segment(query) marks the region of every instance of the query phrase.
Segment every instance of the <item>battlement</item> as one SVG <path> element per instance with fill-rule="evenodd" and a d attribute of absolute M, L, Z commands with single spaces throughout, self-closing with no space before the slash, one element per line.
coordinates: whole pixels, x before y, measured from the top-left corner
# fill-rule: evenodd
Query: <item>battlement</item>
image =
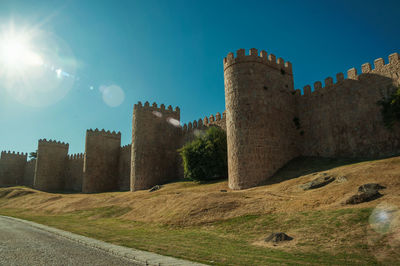
<path fill-rule="evenodd" d="M 1 153 L 1 157 L 2 159 L 7 158 L 13 157 L 11 158 L 19 157 L 24 158 L 26 159 L 28 154 L 27 153 L 11 151 L 2 151 Z"/>
<path fill-rule="evenodd" d="M 173 110 L 173 107 L 170 105 L 166 108 L 164 104 L 161 104 L 159 108 L 157 104 L 158 103 L 153 102 L 153 103 L 150 107 L 150 104 L 147 100 L 144 105 L 139 101 L 138 103 L 134 105 L 134 111 L 137 110 L 149 111 L 154 112 L 158 112 L 159 114 L 155 113 L 156 117 L 157 115 L 161 116 L 164 114 L 171 114 L 171 113 L 180 115 L 180 109 L 177 105 Z"/>
<path fill-rule="evenodd" d="M 108 130 L 106 132 L 104 129 L 100 130 L 97 127 L 95 130 L 91 129 L 86 130 L 87 136 L 101 136 L 115 138 L 121 138 L 121 132 L 117 131 L 119 132 L 112 131 L 112 132 Z"/>
<path fill-rule="evenodd" d="M 398 53 L 394 53 L 388 56 L 389 61 L 387 65 L 382 57 L 374 60 L 374 67 L 373 69 L 370 63 L 366 63 L 362 64 L 361 69 L 362 73 L 358 75 L 356 68 L 352 68 L 347 71 L 347 79 L 344 78 L 344 74 L 340 72 L 336 74 L 336 84 L 331 76 L 324 79 L 324 86 L 323 86 L 321 81 L 314 82 L 313 86 L 314 90 L 312 90 L 310 85 L 303 86 L 303 95 L 300 89 L 296 89 L 295 92 L 296 96 L 304 95 L 304 96 L 317 94 L 322 92 L 327 89 L 331 88 L 337 84 L 340 84 L 346 80 L 358 80 L 361 75 L 369 73 L 373 74 L 378 73 L 387 68 L 394 67 L 400 63 L 400 57 Z"/>
<path fill-rule="evenodd" d="M 195 120 L 192 122 L 185 123 L 182 127 L 183 133 L 197 129 L 204 129 L 204 127 L 208 127 L 212 125 L 217 124 L 225 120 L 226 120 L 226 112 L 225 110 L 222 114 L 222 116 L 218 111 L 215 116 L 213 115 L 208 116 L 210 117 L 205 116 L 204 119 L 201 119 Z"/>
<path fill-rule="evenodd" d="M 77 153 L 79 154 L 74 154 L 68 155 L 67 159 L 70 160 L 75 160 L 82 159 L 83 161 L 84 157 L 84 153 Z"/>
<path fill-rule="evenodd" d="M 131 148 L 131 144 L 128 144 L 121 147 L 122 152 L 123 151 L 132 149 Z"/>
<path fill-rule="evenodd" d="M 249 50 L 249 54 L 247 56 L 245 49 L 240 49 L 236 51 L 236 58 L 233 53 L 228 53 L 227 57 L 223 58 L 224 71 L 229 67 L 237 63 L 248 62 L 254 62 L 266 65 L 275 69 L 283 71 L 288 74 L 292 75 L 292 65 L 289 61 L 285 62 L 284 59 L 280 58 L 276 59 L 276 57 L 273 53 L 268 55 L 266 51 L 262 50 L 259 54 L 257 49 L 253 48 Z"/>
<path fill-rule="evenodd" d="M 56 146 L 63 147 L 68 149 L 69 145 L 70 144 L 66 143 L 60 141 L 43 139 L 39 139 L 38 143 L 40 143 L 38 144 L 42 146 L 45 145 L 51 145 Z"/>

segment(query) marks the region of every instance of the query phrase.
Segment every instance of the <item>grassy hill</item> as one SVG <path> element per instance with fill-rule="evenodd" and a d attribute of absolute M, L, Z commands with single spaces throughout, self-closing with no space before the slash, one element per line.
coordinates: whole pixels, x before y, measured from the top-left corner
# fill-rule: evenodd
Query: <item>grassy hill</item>
<path fill-rule="evenodd" d="M 47 193 L 23 187 L 0 188 L 0 214 L 22 218 L 113 243 L 210 264 L 250 265 L 283 264 L 331 264 L 335 265 L 352 264 L 400 264 L 400 156 L 387 159 L 360 162 L 312 158 L 303 158 L 294 160 L 281 170 L 263 186 L 240 191 L 233 191 L 228 188 L 227 181 L 204 184 L 189 182 L 178 182 L 167 184 L 157 191 L 117 192 L 90 194 L 61 194 Z M 345 200 L 357 193 L 358 186 L 368 183 L 378 183 L 386 187 L 382 192 L 383 197 L 372 201 L 355 205 L 344 205 Z M 335 181 L 321 188 L 305 191 L 299 186 L 321 176 L 335 177 Z M 287 243 L 271 244 L 263 240 L 272 232 L 284 232 L 295 238 Z"/>

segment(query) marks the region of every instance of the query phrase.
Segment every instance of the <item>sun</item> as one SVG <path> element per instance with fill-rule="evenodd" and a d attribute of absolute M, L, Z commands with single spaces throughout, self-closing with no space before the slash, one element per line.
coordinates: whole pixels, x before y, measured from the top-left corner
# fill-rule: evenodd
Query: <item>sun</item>
<path fill-rule="evenodd" d="M 30 42 L 29 41 L 29 37 L 30 37 L 28 33 L 17 33 L 12 31 L 2 35 L 0 39 L 0 62 L 3 67 L 9 70 L 20 70 L 27 67 L 39 66 L 43 65 L 43 59 L 38 53 L 34 51 Z"/>

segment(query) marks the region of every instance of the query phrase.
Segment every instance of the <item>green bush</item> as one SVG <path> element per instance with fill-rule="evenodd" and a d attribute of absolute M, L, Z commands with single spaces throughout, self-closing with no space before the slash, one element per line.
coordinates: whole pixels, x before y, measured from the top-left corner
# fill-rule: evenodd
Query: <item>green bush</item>
<path fill-rule="evenodd" d="M 215 127 L 211 127 L 206 132 L 204 136 L 198 137 L 193 141 L 186 144 L 185 146 L 178 150 L 183 160 L 184 174 L 185 178 L 197 181 L 203 181 L 223 178 L 227 178 L 228 174 L 227 165 L 227 149 L 226 132 L 219 128 Z"/>
<path fill-rule="evenodd" d="M 395 122 L 400 122 L 400 86 L 398 89 L 394 89 L 390 94 L 390 95 L 386 97 L 382 97 L 382 98 L 378 103 L 381 107 L 381 112 L 383 119 L 384 124 L 388 129 L 392 129 Z"/>

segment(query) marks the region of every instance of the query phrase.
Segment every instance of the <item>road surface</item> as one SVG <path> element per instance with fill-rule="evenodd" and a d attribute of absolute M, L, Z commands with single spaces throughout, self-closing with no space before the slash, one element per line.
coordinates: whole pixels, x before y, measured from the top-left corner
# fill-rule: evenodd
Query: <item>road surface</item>
<path fill-rule="evenodd" d="M 33 227 L 24 223 L 8 219 L 0 216 L 0 265 L 140 265 L 126 259 L 115 256 L 105 251 L 86 246 L 43 230 Z"/>

